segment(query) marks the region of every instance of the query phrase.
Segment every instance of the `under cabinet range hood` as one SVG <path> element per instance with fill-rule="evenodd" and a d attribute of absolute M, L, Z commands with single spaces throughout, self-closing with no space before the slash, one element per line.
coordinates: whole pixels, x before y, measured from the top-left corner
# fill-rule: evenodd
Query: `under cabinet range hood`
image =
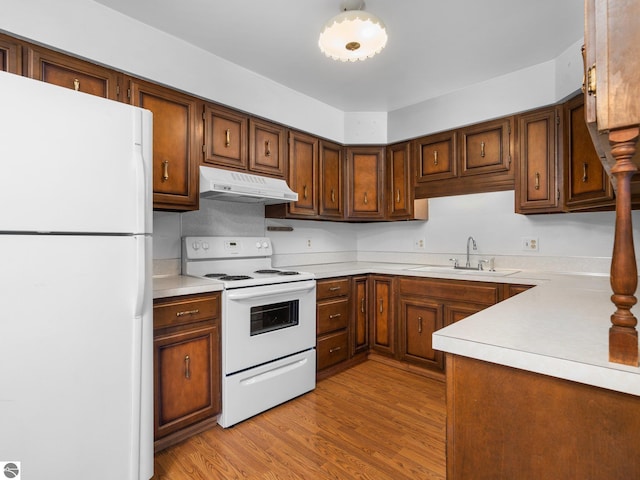
<path fill-rule="evenodd" d="M 280 204 L 298 200 L 298 194 L 291 190 L 285 180 L 210 167 L 200 166 L 200 197 L 219 200 L 247 203 Z"/>

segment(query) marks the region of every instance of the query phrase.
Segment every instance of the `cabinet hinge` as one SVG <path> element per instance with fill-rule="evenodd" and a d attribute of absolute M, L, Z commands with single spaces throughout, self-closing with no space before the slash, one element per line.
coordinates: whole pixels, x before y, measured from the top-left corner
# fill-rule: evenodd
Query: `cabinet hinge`
<path fill-rule="evenodd" d="M 120 86 L 118 85 L 116 85 L 116 95 L 119 96 L 120 94 Z"/>
<path fill-rule="evenodd" d="M 510 122 L 507 126 L 507 132 L 510 136 L 511 132 L 511 126 Z"/>
<path fill-rule="evenodd" d="M 560 191 L 561 190 L 557 189 L 557 200 L 559 203 L 560 199 Z"/>
<path fill-rule="evenodd" d="M 127 88 L 127 98 L 130 99 L 131 99 L 131 88 Z"/>
<path fill-rule="evenodd" d="M 510 169 L 512 161 L 512 158 L 510 154 L 508 156 L 508 169 Z"/>
<path fill-rule="evenodd" d="M 206 144 L 203 144 L 202 147 L 202 153 L 206 153 Z"/>
<path fill-rule="evenodd" d="M 202 113 L 202 119 L 205 120 L 206 120 L 206 113 L 204 110 Z"/>

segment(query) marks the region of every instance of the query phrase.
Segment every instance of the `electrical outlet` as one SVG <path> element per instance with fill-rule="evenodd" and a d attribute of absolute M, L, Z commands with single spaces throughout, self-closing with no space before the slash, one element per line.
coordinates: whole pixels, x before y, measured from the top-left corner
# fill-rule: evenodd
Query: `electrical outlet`
<path fill-rule="evenodd" d="M 423 238 L 419 238 L 414 241 L 414 249 L 417 250 L 424 250 L 425 248 L 425 239 Z"/>
<path fill-rule="evenodd" d="M 538 251 L 539 249 L 539 242 L 537 237 L 522 237 L 521 240 L 521 247 L 523 251 Z"/>
<path fill-rule="evenodd" d="M 308 249 L 312 249 L 312 241 L 311 239 L 307 239 L 306 242 L 306 248 Z"/>

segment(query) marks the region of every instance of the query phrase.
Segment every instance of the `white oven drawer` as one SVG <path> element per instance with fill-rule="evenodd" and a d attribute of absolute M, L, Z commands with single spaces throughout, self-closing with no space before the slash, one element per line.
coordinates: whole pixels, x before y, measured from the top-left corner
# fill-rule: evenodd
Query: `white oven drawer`
<path fill-rule="evenodd" d="M 316 363 L 316 352 L 314 348 L 246 371 L 223 377 L 222 382 L 222 412 L 218 419 L 218 424 L 226 428 L 248 418 L 314 389 L 315 385 Z"/>

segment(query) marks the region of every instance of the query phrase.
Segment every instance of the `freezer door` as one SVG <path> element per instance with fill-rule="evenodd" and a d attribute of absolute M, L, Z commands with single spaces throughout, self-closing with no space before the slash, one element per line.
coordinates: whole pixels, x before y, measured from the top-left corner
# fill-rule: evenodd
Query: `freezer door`
<path fill-rule="evenodd" d="M 152 211 L 151 171 L 152 165 L 151 112 L 112 101 L 0 71 L 0 205 L 4 205 L 0 223 L 0 231 L 31 232 L 151 233 Z"/>
<path fill-rule="evenodd" d="M 149 271 L 148 236 L 109 237 L 41 235 L 0 235 L 0 303 L 2 314 L 0 326 L 0 452 L 4 461 L 20 461 L 25 478 L 41 479 L 50 478 L 147 480 L 152 474 L 152 335 L 151 290 L 144 277 Z M 28 252 L 28 261 L 21 252 Z"/>

